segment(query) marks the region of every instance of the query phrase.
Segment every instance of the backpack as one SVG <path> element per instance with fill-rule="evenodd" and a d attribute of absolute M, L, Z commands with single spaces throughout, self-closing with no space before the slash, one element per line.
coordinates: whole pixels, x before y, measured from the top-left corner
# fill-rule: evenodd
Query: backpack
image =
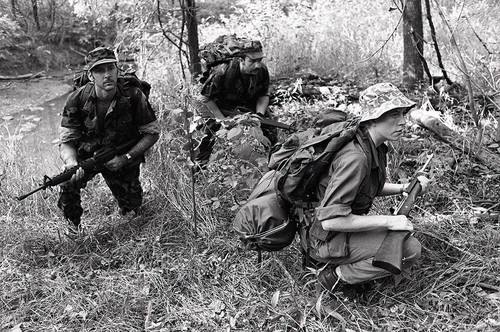
<path fill-rule="evenodd" d="M 298 230 L 300 230 L 301 240 L 307 244 L 306 257 L 306 263 L 309 252 L 308 230 L 312 222 L 314 210 L 321 198 L 316 196 L 315 192 L 321 177 L 328 169 L 337 151 L 354 139 L 359 127 L 359 118 L 350 116 L 340 110 L 329 110 L 316 125 L 322 127 L 318 130 L 312 129 L 293 134 L 280 146 L 271 153 L 268 164 L 271 171 L 265 174 L 254 189 L 246 202 L 238 211 L 233 222 L 233 227 L 245 245 L 247 249 L 270 251 L 281 250 L 292 243 Z"/>
<path fill-rule="evenodd" d="M 246 249 L 250 250 L 279 251 L 293 242 L 297 228 L 297 223 L 289 217 L 288 207 L 284 201 L 278 196 L 274 186 L 276 171 L 272 169 L 262 177 L 248 198 L 246 203 L 239 209 L 234 220 L 234 227 L 238 234 Z"/>
<path fill-rule="evenodd" d="M 200 48 L 199 54 L 202 68 L 202 74 L 200 78 L 200 83 L 205 83 L 209 76 L 212 68 L 220 64 L 229 62 L 233 58 L 244 56 L 245 51 L 256 48 L 257 43 L 260 45 L 260 43 L 250 40 L 251 39 L 237 37 L 234 33 L 233 35 L 222 35 L 216 38 L 213 42 L 202 45 Z"/>

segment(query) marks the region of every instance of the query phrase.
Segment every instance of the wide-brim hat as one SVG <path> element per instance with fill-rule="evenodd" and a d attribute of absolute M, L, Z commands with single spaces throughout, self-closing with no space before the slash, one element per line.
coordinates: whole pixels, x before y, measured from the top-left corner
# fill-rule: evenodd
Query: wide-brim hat
<path fill-rule="evenodd" d="M 368 88 L 361 93 L 359 100 L 363 113 L 360 121 L 363 122 L 377 119 L 384 114 L 392 110 L 401 108 L 409 110 L 417 104 L 405 96 L 397 87 L 390 83 L 378 83 Z"/>
<path fill-rule="evenodd" d="M 85 59 L 86 64 L 85 69 L 90 70 L 94 68 L 99 65 L 111 63 L 116 63 L 118 62 L 113 50 L 109 48 L 103 47 L 98 47 L 88 53 Z"/>

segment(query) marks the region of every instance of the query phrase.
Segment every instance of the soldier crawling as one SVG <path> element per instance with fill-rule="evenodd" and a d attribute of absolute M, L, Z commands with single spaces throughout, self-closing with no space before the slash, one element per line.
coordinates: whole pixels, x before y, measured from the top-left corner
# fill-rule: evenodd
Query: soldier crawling
<path fill-rule="evenodd" d="M 154 113 L 146 97 L 139 88 L 125 84 L 118 76 L 117 59 L 112 49 L 99 47 L 89 52 L 85 59 L 86 67 L 90 82 L 72 93 L 67 99 L 62 115 L 60 139 L 60 156 L 64 163 L 65 170 L 75 166 L 81 161 L 91 157 L 96 150 L 104 146 L 118 146 L 130 141 L 136 141 L 129 151 L 115 157 L 107 163 L 101 173 L 112 193 L 117 200 L 122 214 L 124 215 L 130 212 L 137 213 L 142 203 L 142 188 L 139 180 L 140 170 L 140 163 L 145 161 L 144 154 L 159 138 L 160 128 Z M 58 204 L 68 222 L 68 236 L 74 236 L 79 233 L 82 211 L 80 191 L 97 173 L 85 171 L 80 167 L 70 180 L 62 184 Z"/>
<path fill-rule="evenodd" d="M 262 61 L 264 57 L 261 43 L 257 41 L 251 41 L 251 45 L 240 51 L 241 56 L 234 58 L 211 69 L 210 75 L 202 87 L 200 100 L 204 107 L 211 114 L 211 118 L 204 124 L 204 134 L 197 148 L 196 162 L 203 168 L 208 162 L 215 143 L 215 133 L 222 126 L 214 119 L 222 119 L 230 115 L 226 111 L 238 109 L 249 111 L 261 117 L 271 118 L 269 107 L 269 93 L 270 81 L 268 69 Z M 276 128 L 261 124 L 264 136 L 268 138 L 272 146 L 277 140 Z"/>

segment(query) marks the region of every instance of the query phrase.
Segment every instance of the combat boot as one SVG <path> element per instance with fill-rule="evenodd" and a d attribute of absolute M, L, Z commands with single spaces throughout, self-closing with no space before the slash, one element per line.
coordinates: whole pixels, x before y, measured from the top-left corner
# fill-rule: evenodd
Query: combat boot
<path fill-rule="evenodd" d="M 335 271 L 336 266 L 332 266 L 328 265 L 318 274 L 317 279 L 319 284 L 326 290 L 330 292 L 332 292 L 337 288 L 345 284 L 337 275 Z"/>

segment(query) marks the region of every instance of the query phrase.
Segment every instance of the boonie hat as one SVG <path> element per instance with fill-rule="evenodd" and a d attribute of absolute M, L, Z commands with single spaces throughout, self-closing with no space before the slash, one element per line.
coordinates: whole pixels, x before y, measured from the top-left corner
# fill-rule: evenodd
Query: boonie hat
<path fill-rule="evenodd" d="M 390 83 L 379 83 L 369 87 L 361 93 L 359 100 L 360 104 L 363 109 L 363 113 L 361 118 L 361 122 L 378 119 L 378 118 L 387 112 L 399 108 L 405 108 L 409 109 L 416 105 L 416 103 L 407 98 L 397 87 Z"/>
<path fill-rule="evenodd" d="M 264 58 L 263 52 L 262 49 L 262 45 L 260 41 L 252 41 L 250 46 L 246 49 L 245 49 L 243 53 L 248 57 L 253 60 L 261 59 Z"/>
<path fill-rule="evenodd" d="M 85 59 L 86 66 L 85 67 L 86 70 L 91 70 L 95 67 L 102 64 L 113 63 L 117 63 L 117 60 L 113 50 L 109 48 L 103 47 L 98 47 L 88 53 Z"/>

